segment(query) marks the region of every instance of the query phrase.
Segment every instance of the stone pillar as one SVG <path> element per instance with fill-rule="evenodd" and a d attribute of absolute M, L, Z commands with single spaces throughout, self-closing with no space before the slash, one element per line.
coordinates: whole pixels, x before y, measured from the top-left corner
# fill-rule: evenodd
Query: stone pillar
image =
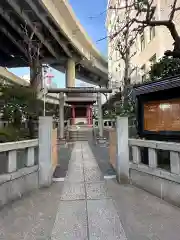
<path fill-rule="evenodd" d="M 49 186 L 52 182 L 53 169 L 52 162 L 52 137 L 53 121 L 52 117 L 39 117 L 39 183 L 40 187 Z"/>
<path fill-rule="evenodd" d="M 117 117 L 116 132 L 117 130 L 117 156 L 116 163 L 117 177 L 119 182 L 122 183 L 129 183 L 129 150 L 128 137 L 129 139 L 128 130 L 128 118 L 126 117 Z"/>
<path fill-rule="evenodd" d="M 76 106 L 72 105 L 72 124 L 75 124 L 75 117 L 76 119 L 75 111 L 75 107 Z"/>
<path fill-rule="evenodd" d="M 91 109 L 89 104 L 88 109 L 88 124 L 91 125 Z"/>
<path fill-rule="evenodd" d="M 66 87 L 75 87 L 75 63 L 73 59 L 69 58 L 67 61 L 66 72 Z"/>
<path fill-rule="evenodd" d="M 62 140 L 64 139 L 64 94 L 62 91 L 59 95 L 59 139 Z"/>
<path fill-rule="evenodd" d="M 91 125 L 91 106 L 89 104 L 89 125 Z"/>
<path fill-rule="evenodd" d="M 86 114 L 87 124 L 90 125 L 90 110 L 89 112 L 90 109 L 88 104 L 86 107 Z"/>
<path fill-rule="evenodd" d="M 99 137 L 102 138 L 103 138 L 103 122 L 102 109 L 101 94 L 102 93 L 97 93 L 97 98 L 98 112 L 98 121 L 99 133 Z"/>
<path fill-rule="evenodd" d="M 90 106 L 90 121 L 91 121 L 90 123 L 92 126 L 93 122 L 93 117 L 92 106 Z"/>

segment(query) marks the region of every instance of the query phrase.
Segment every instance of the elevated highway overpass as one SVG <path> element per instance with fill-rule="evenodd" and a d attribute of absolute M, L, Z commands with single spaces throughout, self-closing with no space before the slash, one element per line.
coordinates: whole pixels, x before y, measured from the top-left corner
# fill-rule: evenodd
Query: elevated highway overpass
<path fill-rule="evenodd" d="M 6 84 L 16 84 L 24 86 L 28 86 L 29 84 L 29 82 L 24 79 L 23 79 L 8 71 L 6 68 L 0 67 L 0 82 L 4 82 Z M 54 94 L 48 93 L 46 97 L 46 102 L 53 104 L 59 104 L 59 98 L 58 94 Z M 39 97 L 41 100 L 43 96 L 42 96 L 43 94 L 42 95 L 40 92 Z"/>
<path fill-rule="evenodd" d="M 4 0 L 0 2 L 0 22 L 1 26 L 0 30 L 1 34 L 0 43 L 0 65 L 8 68 L 15 67 L 29 66 L 29 48 L 30 46 L 34 53 L 38 48 L 40 46 L 39 56 L 40 62 L 49 64 L 56 69 L 66 73 L 66 86 L 73 87 L 75 83 L 75 77 L 87 82 L 89 82 L 97 85 L 106 86 L 108 85 L 108 67 L 107 60 L 103 57 L 102 57 L 89 38 L 73 12 L 72 9 L 66 0 Z"/>

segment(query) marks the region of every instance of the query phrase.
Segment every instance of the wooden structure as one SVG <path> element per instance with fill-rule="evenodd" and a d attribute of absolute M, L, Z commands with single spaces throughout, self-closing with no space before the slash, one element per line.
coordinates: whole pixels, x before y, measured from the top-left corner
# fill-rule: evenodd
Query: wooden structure
<path fill-rule="evenodd" d="M 175 139 L 178 141 L 180 134 L 180 76 L 176 76 L 174 77 L 168 78 L 153 82 L 146 83 L 135 87 L 134 88 L 136 96 L 137 116 L 137 123 L 138 133 L 140 137 L 144 137 L 148 139 L 163 140 Z"/>
<path fill-rule="evenodd" d="M 92 118 L 92 105 L 96 100 L 96 96 L 93 94 L 97 93 L 98 112 L 99 128 L 99 137 L 103 139 L 103 125 L 102 108 L 101 97 L 101 93 L 110 93 L 113 91 L 110 89 L 105 89 L 101 88 L 97 89 L 89 87 L 82 88 L 80 87 L 69 87 L 67 88 L 54 88 L 48 89 L 48 93 L 59 93 L 59 140 L 60 138 L 63 142 L 64 140 L 64 102 L 69 103 L 72 107 L 72 120 L 71 124 L 73 125 L 77 123 L 75 122 L 78 111 L 76 113 L 76 110 L 78 110 L 77 106 L 80 108 L 79 115 L 82 115 L 85 119 L 85 125 L 86 123 L 92 126 L 93 123 Z M 64 94 L 65 92 L 66 96 L 65 98 Z"/>
<path fill-rule="evenodd" d="M 65 101 L 70 107 L 71 108 L 71 112 L 70 117 L 69 115 L 71 125 L 78 124 L 83 124 L 91 126 L 93 125 L 93 116 L 92 109 L 93 105 L 96 101 L 96 95 L 93 93 L 68 93 L 66 98 Z"/>

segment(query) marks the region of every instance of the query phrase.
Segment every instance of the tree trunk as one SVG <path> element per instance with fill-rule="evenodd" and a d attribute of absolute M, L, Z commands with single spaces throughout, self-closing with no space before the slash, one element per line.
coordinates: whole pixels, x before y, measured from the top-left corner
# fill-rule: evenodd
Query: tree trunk
<path fill-rule="evenodd" d="M 42 89 L 42 68 L 41 66 L 36 64 L 32 64 L 30 67 L 30 86 L 36 90 L 38 90 Z"/>
<path fill-rule="evenodd" d="M 129 70 L 130 66 L 130 47 L 128 46 L 129 44 L 129 24 L 127 24 L 125 35 L 125 44 L 126 48 L 125 57 L 125 62 L 124 77 L 124 81 L 123 98 L 123 105 L 125 109 L 128 107 L 128 101 L 127 92 L 127 88 L 130 83 L 130 68 Z M 126 22 L 129 23 L 129 17 L 128 6 L 127 8 L 128 4 L 128 1 L 126 0 Z"/>

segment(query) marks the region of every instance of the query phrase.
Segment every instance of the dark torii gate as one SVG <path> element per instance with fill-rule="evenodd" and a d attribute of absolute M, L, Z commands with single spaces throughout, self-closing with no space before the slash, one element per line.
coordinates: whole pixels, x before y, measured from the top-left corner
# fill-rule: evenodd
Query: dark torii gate
<path fill-rule="evenodd" d="M 68 94 L 69 93 L 97 93 L 97 97 L 98 113 L 98 119 L 99 133 L 99 137 L 102 138 L 103 138 L 103 121 L 102 110 L 101 93 L 112 93 L 112 89 L 103 88 L 81 87 L 74 87 L 70 88 L 52 88 L 48 89 L 48 93 L 59 93 L 59 139 L 62 140 L 64 139 L 64 93 Z"/>

